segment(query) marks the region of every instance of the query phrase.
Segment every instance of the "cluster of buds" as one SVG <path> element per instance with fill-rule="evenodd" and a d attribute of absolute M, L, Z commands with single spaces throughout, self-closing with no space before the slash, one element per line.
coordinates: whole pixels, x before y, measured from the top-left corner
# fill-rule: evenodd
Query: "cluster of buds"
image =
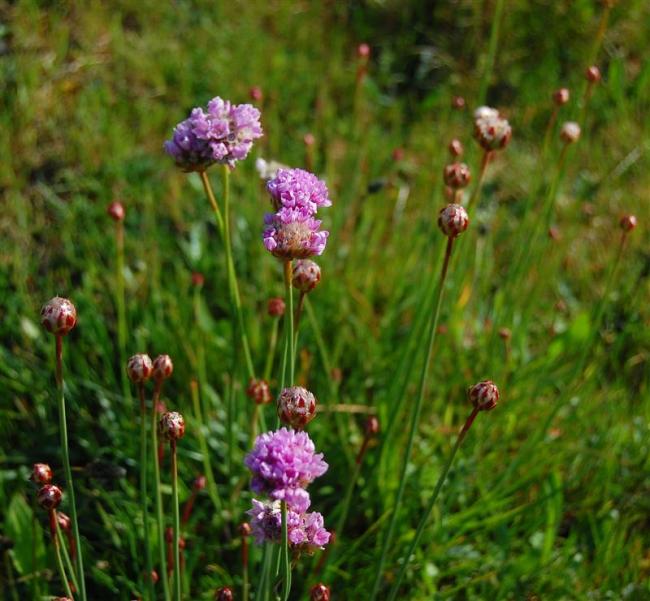
<path fill-rule="evenodd" d="M 63 494 L 61 490 L 57 485 L 47 484 L 40 488 L 37 494 L 37 500 L 39 505 L 44 509 L 50 511 L 55 510 L 60 505 Z"/>
<path fill-rule="evenodd" d="M 470 182 L 471 176 L 470 170 L 467 164 L 457 162 L 446 165 L 443 172 L 445 184 L 454 190 L 464 189 Z"/>
<path fill-rule="evenodd" d="M 457 204 L 449 204 L 440 211 L 438 218 L 438 225 L 443 234 L 451 238 L 455 238 L 467 229 L 469 222 L 469 218 L 465 208 Z"/>
<path fill-rule="evenodd" d="M 560 136 L 563 142 L 569 144 L 577 142 L 581 134 L 581 130 L 579 124 L 575 122 L 570 121 L 563 124 L 560 132 Z"/>
<path fill-rule="evenodd" d="M 321 271 L 319 265 L 313 261 L 308 259 L 303 259 L 298 261 L 294 264 L 292 281 L 293 287 L 300 291 L 302 294 L 306 294 L 315 288 L 321 280 Z"/>
<path fill-rule="evenodd" d="M 474 114 L 475 122 L 474 135 L 476 139 L 486 152 L 502 149 L 508 145 L 512 135 L 512 130 L 508 121 L 500 115 L 496 109 L 484 106 L 477 109 Z"/>
<path fill-rule="evenodd" d="M 489 411 L 497 406 L 500 396 L 499 390 L 496 385 L 490 380 L 486 380 L 478 383 L 469 388 L 468 393 L 469 400 L 470 400 L 475 408 L 480 411 Z"/>
<path fill-rule="evenodd" d="M 47 331 L 57 336 L 62 336 L 66 335 L 75 327 L 77 320 L 77 314 L 76 309 L 70 300 L 58 296 L 53 298 L 43 305 L 40 315 L 41 319 L 41 323 Z"/>
<path fill-rule="evenodd" d="M 180 413 L 172 411 L 168 411 L 163 414 L 159 422 L 159 433 L 162 437 L 171 442 L 175 442 L 183 437 L 185 432 L 185 424 L 183 416 Z"/>
<path fill-rule="evenodd" d="M 277 412 L 280 419 L 283 423 L 296 429 L 301 430 L 315 417 L 316 411 L 316 400 L 313 394 L 304 388 L 299 386 L 293 386 L 284 389 L 278 398 L 277 403 Z"/>
<path fill-rule="evenodd" d="M 248 385 L 246 392 L 249 398 L 250 398 L 258 405 L 268 404 L 272 401 L 272 397 L 270 387 L 267 381 L 263 379 L 251 378 Z"/>
<path fill-rule="evenodd" d="M 161 381 L 167 379 L 172 375 L 174 367 L 171 359 L 169 355 L 164 354 L 158 356 L 153 362 L 153 373 L 152 373 L 154 381 Z"/>
<path fill-rule="evenodd" d="M 33 466 L 32 473 L 30 478 L 34 483 L 38 485 L 43 486 L 52 482 L 53 472 L 51 468 L 48 464 L 40 463 L 35 463 Z"/>
<path fill-rule="evenodd" d="M 149 355 L 142 353 L 131 356 L 127 363 L 127 373 L 130 380 L 136 384 L 142 384 L 152 377 L 154 368 L 153 363 Z"/>

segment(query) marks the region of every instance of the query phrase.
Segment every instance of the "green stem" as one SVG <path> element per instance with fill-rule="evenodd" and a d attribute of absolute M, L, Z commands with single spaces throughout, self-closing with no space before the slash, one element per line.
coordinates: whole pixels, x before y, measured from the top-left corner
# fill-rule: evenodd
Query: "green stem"
<path fill-rule="evenodd" d="M 255 596 L 255 601 L 266 601 L 269 596 L 270 571 L 272 560 L 272 551 L 270 543 L 266 543 L 264 546 L 262 561 L 262 566 L 260 574 L 259 583 Z"/>
<path fill-rule="evenodd" d="M 289 385 L 293 385 L 295 378 L 295 353 L 296 351 L 294 343 L 294 310 L 293 303 L 292 270 L 292 262 L 288 260 L 284 262 L 284 276 L 287 310 L 284 316 L 288 318 L 286 324 L 287 326 L 286 339 L 285 343 L 288 349 L 288 355 Z"/>
<path fill-rule="evenodd" d="M 269 346 L 264 370 L 263 375 L 264 380 L 268 382 L 270 378 L 272 370 L 277 344 L 277 339 L 279 322 L 279 318 L 273 318 L 273 321 Z"/>
<path fill-rule="evenodd" d="M 391 544 L 400 509 L 402 504 L 406 480 L 406 474 L 412 451 L 426 389 L 426 381 L 433 351 L 440 311 L 444 294 L 444 285 L 453 245 L 454 238 L 449 236 L 442 266 L 438 288 L 436 306 L 433 320 L 431 321 L 428 334 L 427 353 L 420 375 L 418 395 L 412 415 L 408 435 L 407 444 L 402 464 L 397 494 L 386 536 L 385 536 L 375 576 L 371 597 L 371 601 L 376 599 L 380 589 L 383 569 L 389 548 Z"/>
<path fill-rule="evenodd" d="M 147 475 L 148 467 L 147 454 L 146 407 L 144 383 L 138 383 L 138 392 L 140 404 L 141 425 L 140 444 L 141 455 L 140 456 L 140 491 L 144 538 L 145 564 L 146 570 L 144 575 L 144 579 L 149 592 L 149 598 L 153 601 L 155 595 L 152 575 L 152 562 L 150 544 L 148 512 L 148 498 Z M 155 414 L 155 406 L 152 409 Z"/>
<path fill-rule="evenodd" d="M 490 160 L 492 155 L 492 151 L 484 151 L 482 157 L 478 181 L 471 195 L 467 205 L 467 209 L 468 213 L 469 213 L 479 196 L 482 189 L 485 177 Z"/>
<path fill-rule="evenodd" d="M 62 350 L 63 340 L 61 335 L 56 335 L 56 378 L 58 390 L 58 402 L 59 416 L 60 438 L 62 455 L 67 489 L 66 491 L 70 502 L 70 510 L 73 530 L 77 552 L 77 565 L 80 588 L 79 590 L 82 601 L 87 601 L 84 574 L 82 550 L 78 522 L 76 505 L 68 447 L 68 438 L 63 376 Z"/>
<path fill-rule="evenodd" d="M 291 567 L 289 559 L 288 540 L 287 507 L 286 501 L 281 501 L 281 519 L 282 535 L 281 552 L 282 586 L 282 590 L 281 597 L 282 601 L 288 601 L 291 588 Z"/>
<path fill-rule="evenodd" d="M 181 591 L 181 576 L 180 553 L 180 516 L 178 492 L 177 455 L 176 440 L 170 440 L 171 462 L 172 488 L 174 519 L 173 525 L 174 543 L 174 582 L 175 586 L 174 591 L 174 597 L 175 601 L 181 601 L 182 596 Z"/>
<path fill-rule="evenodd" d="M 62 559 L 61 552 L 57 535 L 57 525 L 56 510 L 52 508 L 49 513 L 50 525 L 50 531 L 53 545 L 55 550 L 55 554 L 58 572 L 66 594 L 70 599 L 74 599 L 71 590 Z"/>
<path fill-rule="evenodd" d="M 154 493 L 156 508 L 156 514 L 160 568 L 160 580 L 162 580 L 164 600 L 171 601 L 171 597 L 167 577 L 167 566 L 165 550 L 165 530 L 161 486 L 159 457 L 158 454 L 158 439 L 157 408 L 160 398 L 162 383 L 161 381 L 156 381 L 153 394 L 151 420 L 151 437 L 154 473 Z"/>
<path fill-rule="evenodd" d="M 120 365 L 126 365 L 127 361 L 126 351 L 127 339 L 127 329 L 124 271 L 125 258 L 124 243 L 124 225 L 122 221 L 117 221 L 116 228 L 116 297 L 119 357 L 120 357 Z M 132 398 L 128 376 L 126 370 L 120 370 L 121 376 L 121 382 L 124 399 L 130 407 Z"/>
<path fill-rule="evenodd" d="M 78 582 L 73 564 L 71 560 L 70 555 L 67 549 L 65 540 L 57 519 L 56 525 L 57 531 L 57 537 L 58 543 L 62 552 L 64 563 L 72 581 L 75 590 L 79 590 Z"/>
<path fill-rule="evenodd" d="M 410 545 L 397 577 L 391 589 L 388 601 L 393 601 L 397 598 L 398 591 L 412 556 L 419 542 L 448 473 L 453 462 L 454 458 L 475 418 L 479 412 L 479 408 L 474 408 L 472 412 L 466 421 L 458 436 L 457 440 L 437 482 L 436 486 L 425 511 L 421 518 L 415 535 Z"/>
<path fill-rule="evenodd" d="M 500 26 L 504 5 L 504 0 L 497 0 L 491 28 L 487 57 L 483 74 L 481 79 L 478 100 L 478 107 L 484 104 L 494 64 L 498 43 Z"/>

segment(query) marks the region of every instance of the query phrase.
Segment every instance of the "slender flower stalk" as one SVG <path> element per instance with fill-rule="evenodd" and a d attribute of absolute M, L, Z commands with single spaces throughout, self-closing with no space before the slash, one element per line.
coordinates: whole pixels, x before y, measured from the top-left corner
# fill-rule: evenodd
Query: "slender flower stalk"
<path fill-rule="evenodd" d="M 289 558 L 288 522 L 287 509 L 287 503 L 283 500 L 281 503 L 281 527 L 282 531 L 281 554 L 282 589 L 281 597 L 282 601 L 288 601 L 289 596 L 291 589 L 291 566 Z"/>
<path fill-rule="evenodd" d="M 66 594 L 70 599 L 74 599 L 69 582 L 68 581 L 62 557 L 60 544 L 57 536 L 56 515 L 56 510 L 50 510 L 49 515 L 51 537 L 55 552 L 57 567 Z"/>
<path fill-rule="evenodd" d="M 468 219 L 466 211 L 458 205 L 449 205 L 441 211 L 439 218 L 439 226 L 447 238 L 447 242 L 436 296 L 434 316 L 430 323 L 426 348 L 426 357 L 421 370 L 417 398 L 412 414 L 409 428 L 406 448 L 402 463 L 397 494 L 377 565 L 374 582 L 370 599 L 373 601 L 377 598 L 381 585 L 383 570 L 394 533 L 403 500 L 406 481 L 406 474 L 412 451 L 426 390 L 426 382 L 433 352 L 441 306 L 444 295 L 444 286 L 455 238 L 468 227 Z"/>
<path fill-rule="evenodd" d="M 241 542 L 242 546 L 241 550 L 242 568 L 242 599 L 249 600 L 249 538 L 252 532 L 250 524 L 243 522 L 239 528 L 239 533 L 241 537 Z"/>
<path fill-rule="evenodd" d="M 459 448 L 479 412 L 493 409 L 497 404 L 499 397 L 499 392 L 496 386 L 490 381 L 483 381 L 469 389 L 469 395 L 474 404 L 472 411 L 466 420 L 458 436 L 455 444 L 443 468 L 426 509 L 421 518 L 414 537 L 409 547 L 397 577 L 394 582 L 387 601 L 393 601 L 397 598 L 398 592 L 411 558 L 420 540 L 443 485 Z"/>
<path fill-rule="evenodd" d="M 55 335 L 56 377 L 58 396 L 59 425 L 61 449 L 68 496 L 70 501 L 70 509 L 72 524 L 77 552 L 77 567 L 81 600 L 87 601 L 84 573 L 83 558 L 72 475 L 69 453 L 65 398 L 64 393 L 63 364 L 63 337 L 73 329 L 76 324 L 77 316 L 75 307 L 69 300 L 59 297 L 55 297 L 45 304 L 41 311 L 41 323 L 49 332 Z"/>
<path fill-rule="evenodd" d="M 505 4 L 505 0 L 497 0 L 493 17 L 488 46 L 488 50 L 483 73 L 481 78 L 478 99 L 478 104 L 482 104 L 485 102 L 495 60 L 498 44 L 502 16 Z"/>
<path fill-rule="evenodd" d="M 78 581 L 73 563 L 75 555 L 74 539 L 72 538 L 71 525 L 67 516 L 68 524 L 66 535 L 68 540 L 68 544 L 70 548 L 70 553 L 66 546 L 66 541 L 63 534 L 61 523 L 62 516 L 61 512 L 56 512 L 57 524 L 57 538 L 62 554 L 63 560 L 71 581 L 73 590 L 78 591 L 79 589 Z"/>
<path fill-rule="evenodd" d="M 177 444 L 177 441 L 181 439 L 184 435 L 185 429 L 185 423 L 181 414 L 176 412 L 166 412 L 161 418 L 159 424 L 160 434 L 169 441 L 170 446 L 171 462 L 172 495 L 173 499 L 173 520 L 174 586 L 174 601 L 181 601 L 182 596 L 180 550 L 180 515 L 178 491 Z"/>
<path fill-rule="evenodd" d="M 271 334 L 265 366 L 263 379 L 268 382 L 270 379 L 277 346 L 278 330 L 280 318 L 285 314 L 285 304 L 283 299 L 279 298 L 273 298 L 269 300 L 268 307 L 268 314 L 273 318 Z"/>
<path fill-rule="evenodd" d="M 288 357 L 288 382 L 293 385 L 295 373 L 295 356 L 296 350 L 294 344 L 294 314 L 293 299 L 292 276 L 293 270 L 291 260 L 285 260 L 283 266 L 286 299 L 287 311 L 286 315 L 287 319 L 285 324 L 286 328 L 285 336 L 285 351 Z M 281 389 L 283 388 L 287 380 L 283 370 Z"/>

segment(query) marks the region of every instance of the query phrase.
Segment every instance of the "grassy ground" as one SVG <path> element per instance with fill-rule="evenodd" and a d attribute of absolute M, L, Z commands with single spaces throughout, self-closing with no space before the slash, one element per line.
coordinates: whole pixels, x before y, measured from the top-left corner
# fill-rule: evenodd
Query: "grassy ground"
<path fill-rule="evenodd" d="M 250 403 L 239 388 L 236 398 L 237 426 L 230 449 L 224 426 L 227 388 L 233 355 L 223 251 L 197 176 L 179 173 L 162 151 L 162 143 L 190 108 L 218 95 L 243 103 L 252 85 L 262 87 L 265 137 L 252 153 L 299 167 L 305 163 L 304 133 L 315 134 L 315 170 L 327 179 L 334 203 L 324 219 L 332 234 L 322 261 L 323 282 L 310 298 L 313 318 L 303 320 L 298 374 L 326 408 L 309 430 L 332 467 L 311 489 L 315 505 L 333 528 L 361 438 L 364 413 L 332 412 L 333 405 L 359 405 L 398 425 L 368 451 L 347 523 L 325 574 L 313 574 L 319 556 L 301 559 L 294 578 L 294 600 L 320 578 L 332 586 L 334 599 L 366 600 L 392 502 L 422 355 L 421 316 L 445 246 L 435 222 L 444 198 L 441 174 L 451 137 L 461 138 L 476 181 L 480 151 L 471 139 L 472 115 L 486 82 L 486 100 L 506 113 L 514 129 L 513 143 L 492 162 L 471 228 L 456 246 L 422 420 L 409 472 L 405 504 L 383 577 L 391 583 L 458 430 L 468 411 L 464 388 L 480 379 L 493 378 L 502 389 L 502 404 L 479 418 L 459 455 L 404 584 L 402 599 L 595 599 L 650 599 L 649 390 L 648 386 L 650 125 L 649 6 L 641 0 L 615 5 L 601 46 L 597 34 L 604 8 L 596 0 L 505 2 L 492 65 L 488 53 L 496 2 L 449 1 L 431 12 L 426 3 L 136 2 L 41 3 L 27 0 L 0 5 L 0 342 L 0 531 L 15 544 L 4 556 L 0 589 L 7 600 L 62 594 L 52 566 L 44 514 L 37 510 L 34 531 L 27 473 L 33 461 L 49 462 L 61 478 L 51 340 L 37 323 L 41 304 L 55 294 L 71 297 L 79 310 L 79 326 L 65 342 L 72 455 L 92 599 L 131 599 L 140 591 L 141 525 L 138 496 L 138 435 L 136 402 L 123 394 L 116 332 L 114 229 L 105 208 L 114 197 L 126 203 L 128 352 L 170 353 L 177 369 L 165 393 L 166 403 L 187 415 L 188 434 L 180 446 L 183 500 L 203 465 L 190 389 L 190 379 L 200 377 L 204 427 L 225 513 L 216 512 L 209 496 L 202 492 L 186 534 L 186 599 L 209 599 L 219 585 L 240 586 L 239 538 L 232 533 L 250 504 L 242 460 L 249 446 Z M 280 268 L 258 239 L 266 199 L 251 156 L 232 174 L 235 252 L 255 366 L 262 371 L 271 328 L 265 301 L 282 293 Z M 560 144 L 555 133 L 548 153 L 541 152 L 552 91 L 563 84 L 573 93 L 559 120 L 583 118 L 583 138 L 571 150 L 549 220 L 543 208 L 556 175 Z M 373 50 L 369 76 L 355 94 L 356 44 L 368 40 Z M 583 114 L 584 70 L 596 55 L 604 77 Z M 629 237 L 617 271 L 611 274 L 619 248 L 618 218 L 635 212 L 641 224 Z M 465 97 L 469 109 L 453 112 L 450 100 L 455 93 Z M 191 272 L 205 274 L 203 290 L 192 289 Z M 260 553 L 254 552 L 250 574 L 254 588 Z M 495 333 L 505 326 L 513 333 L 508 345 Z M 557 241 L 546 236 L 548 222 L 558 229 Z M 391 158 L 396 147 L 405 149 L 402 161 Z"/>

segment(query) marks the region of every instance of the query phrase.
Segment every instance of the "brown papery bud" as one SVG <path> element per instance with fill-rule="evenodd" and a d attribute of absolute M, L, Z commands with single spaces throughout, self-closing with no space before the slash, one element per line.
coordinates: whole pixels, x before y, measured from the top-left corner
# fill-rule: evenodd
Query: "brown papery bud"
<path fill-rule="evenodd" d="M 636 228 L 637 224 L 637 219 L 635 215 L 624 215 L 620 220 L 620 226 L 625 232 L 629 232 Z"/>
<path fill-rule="evenodd" d="M 37 494 L 37 500 L 40 506 L 47 510 L 52 510 L 57 508 L 61 502 L 63 494 L 60 488 L 55 485 L 47 484 L 40 489 Z"/>
<path fill-rule="evenodd" d="M 147 354 L 141 353 L 131 356 L 127 363 L 127 373 L 130 380 L 134 383 L 142 383 L 150 379 L 153 373 L 153 363 L 150 357 Z"/>
<path fill-rule="evenodd" d="M 468 395 L 475 408 L 482 411 L 487 411 L 496 407 L 500 397 L 499 391 L 496 385 L 490 380 L 482 381 L 469 388 Z"/>
<path fill-rule="evenodd" d="M 43 306 L 40 313 L 41 323 L 46 330 L 51 333 L 59 336 L 63 336 L 67 334 L 75 327 L 77 319 L 77 314 L 75 306 L 68 299 L 60 297 L 54 297 Z"/>
<path fill-rule="evenodd" d="M 53 476 L 52 470 L 48 464 L 41 463 L 37 463 L 33 465 L 32 473 L 30 479 L 35 483 L 41 485 L 50 484 L 52 480 Z"/>
<path fill-rule="evenodd" d="M 159 424 L 159 433 L 166 439 L 170 441 L 175 441 L 180 439 L 184 436 L 185 430 L 185 424 L 183 416 L 177 412 L 167 412 L 162 415 Z"/>
<path fill-rule="evenodd" d="M 319 583 L 311 588 L 310 595 L 310 601 L 330 601 L 331 592 L 331 588 L 322 583 Z"/>
<path fill-rule="evenodd" d="M 557 106 L 561 106 L 567 104 L 570 98 L 570 94 L 569 89 L 565 88 L 560 88 L 553 93 L 552 97 L 554 102 Z"/>

